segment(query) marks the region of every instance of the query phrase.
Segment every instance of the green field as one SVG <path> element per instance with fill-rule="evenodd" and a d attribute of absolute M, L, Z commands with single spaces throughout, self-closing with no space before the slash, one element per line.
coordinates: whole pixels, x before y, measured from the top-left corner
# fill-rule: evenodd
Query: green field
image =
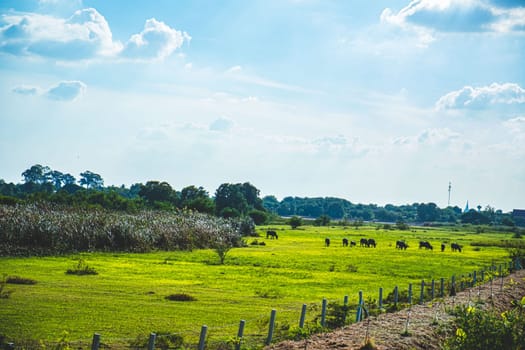
<path fill-rule="evenodd" d="M 223 339 L 235 336 L 241 319 L 246 320 L 245 335 L 265 337 L 270 310 L 277 309 L 277 321 L 281 324 L 297 325 L 303 302 L 310 305 L 307 318 L 311 320 L 321 312 L 315 308 L 324 297 L 330 301 L 341 301 L 346 294 L 353 303 L 357 301 L 358 290 L 362 290 L 366 298 L 377 299 L 379 286 L 389 293 L 397 284 L 403 290 L 412 282 L 417 286 L 421 281 L 470 273 L 496 263 L 507 261 L 508 252 L 499 246 L 502 240 L 510 240 L 511 234 L 467 232 L 428 228 L 413 228 L 409 231 L 387 231 L 373 227 L 350 228 L 305 226 L 292 231 L 288 226 L 273 226 L 279 234 L 278 241 L 262 237 L 267 227 L 257 227 L 262 236 L 256 239 L 265 242 L 266 246 L 249 244 L 256 238 L 247 238 L 248 247 L 232 249 L 228 254 L 224 265 L 218 265 L 218 256 L 213 250 L 177 251 L 138 254 L 120 253 L 88 253 L 54 257 L 0 257 L 0 276 L 18 276 L 38 281 L 33 285 L 7 284 L 4 289 L 12 292 L 8 298 L 0 299 L 0 335 L 19 343 L 29 339 L 53 342 L 66 330 L 74 343 L 88 344 L 94 332 L 101 333 L 103 343 L 114 345 L 128 344 L 139 335 L 147 336 L 151 332 L 179 333 L 188 341 L 197 342 L 201 325 L 207 325 L 210 339 Z M 98 275 L 79 276 L 65 274 L 66 270 L 75 266 L 80 258 L 97 271 Z M 457 242 L 465 247 L 462 253 L 451 252 L 449 244 L 444 253 L 438 248 L 441 242 Z M 169 301 L 164 297 L 176 293 L 184 293 L 194 297 L 195 301 Z M 362 237 L 376 238 L 378 248 L 361 248 L 358 241 Z M 406 251 L 395 250 L 395 241 L 404 238 L 410 246 Z M 418 248 L 418 240 L 428 240 L 435 246 L 433 251 Z M 358 247 L 342 247 L 342 237 L 357 241 Z M 324 237 L 331 237 L 331 247 L 324 247 Z"/>

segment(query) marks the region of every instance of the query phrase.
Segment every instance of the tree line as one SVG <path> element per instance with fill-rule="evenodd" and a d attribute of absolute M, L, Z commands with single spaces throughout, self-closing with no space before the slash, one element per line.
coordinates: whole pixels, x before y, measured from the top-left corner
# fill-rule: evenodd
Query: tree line
<path fill-rule="evenodd" d="M 321 225 L 329 224 L 331 220 L 359 222 L 366 221 L 405 223 L 409 222 L 450 224 L 463 223 L 478 225 L 500 225 L 515 226 L 511 215 L 489 206 L 464 212 L 457 206 L 440 208 L 434 203 L 416 203 L 396 206 L 391 204 L 380 206 L 373 204 L 357 204 L 341 198 L 328 197 L 305 198 L 288 196 L 279 201 L 276 197 L 271 195 L 260 198 L 260 190 L 248 182 L 232 184 L 228 183 L 221 184 L 212 196 L 201 186 L 189 185 L 178 191 L 165 181 L 149 181 L 145 183 L 136 183 L 130 186 L 105 186 L 102 176 L 88 170 L 81 173 L 78 179 L 72 175 L 37 164 L 20 173 L 23 180 L 20 184 L 8 183 L 0 179 L 0 203 L 11 204 L 19 202 L 47 201 L 65 205 L 99 207 L 130 212 L 145 209 L 177 210 L 187 209 L 226 218 L 249 217 L 258 225 L 279 217 L 299 217 L 316 219 L 315 223 Z"/>

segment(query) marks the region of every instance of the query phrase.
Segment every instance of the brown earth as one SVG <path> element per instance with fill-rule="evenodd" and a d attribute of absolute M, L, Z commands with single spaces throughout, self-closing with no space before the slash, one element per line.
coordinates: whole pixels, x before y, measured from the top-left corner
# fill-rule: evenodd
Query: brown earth
<path fill-rule="evenodd" d="M 306 340 L 296 341 L 286 341 L 268 346 L 266 350 L 286 350 L 301 349 L 316 350 L 335 349 L 342 350 L 359 349 L 365 344 L 367 334 L 379 350 L 393 349 L 391 350 L 412 349 L 439 350 L 444 339 L 453 334 L 452 325 L 454 318 L 448 311 L 453 310 L 456 306 L 474 304 L 478 307 L 502 311 L 510 309 L 512 301 L 519 300 L 525 296 L 525 270 L 521 270 L 503 278 L 460 292 L 454 297 L 447 297 L 441 300 L 418 305 L 414 305 L 410 308 L 393 313 L 382 314 L 377 317 L 371 317 L 361 322 L 338 329 L 333 332 L 315 335 Z M 402 335 L 406 328 L 408 318 L 408 335 Z"/>

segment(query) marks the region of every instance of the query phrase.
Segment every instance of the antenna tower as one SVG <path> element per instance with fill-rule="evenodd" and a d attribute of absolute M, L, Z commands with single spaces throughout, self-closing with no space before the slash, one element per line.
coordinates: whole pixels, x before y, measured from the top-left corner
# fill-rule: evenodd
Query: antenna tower
<path fill-rule="evenodd" d="M 448 193 L 448 206 L 450 206 L 450 202 L 451 190 L 451 183 L 449 180 Z"/>

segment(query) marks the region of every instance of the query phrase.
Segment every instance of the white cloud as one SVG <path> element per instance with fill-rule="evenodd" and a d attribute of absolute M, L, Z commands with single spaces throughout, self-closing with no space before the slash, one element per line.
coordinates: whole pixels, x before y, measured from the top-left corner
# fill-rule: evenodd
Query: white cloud
<path fill-rule="evenodd" d="M 188 33 L 176 30 L 170 27 L 163 22 L 157 21 L 154 17 L 146 21 L 143 31 L 138 34 L 134 34 L 125 45 L 122 55 L 126 57 L 137 58 L 152 58 L 163 59 L 171 55 L 174 51 L 182 46 L 185 41 L 189 42 L 191 38 Z"/>
<path fill-rule="evenodd" d="M 451 109 L 460 109 L 464 108 L 477 109 L 484 108 L 498 104 L 518 104 L 525 103 L 525 89 L 521 88 L 518 84 L 512 83 L 506 83 L 502 84 L 494 83 L 488 86 L 476 87 L 466 86 L 458 90 L 450 92 L 441 97 L 436 103 L 436 109 L 440 110 Z"/>
<path fill-rule="evenodd" d="M 43 89 L 39 87 L 22 85 L 23 86 L 18 86 L 12 89 L 12 92 L 23 95 L 36 95 L 44 97 L 52 100 L 61 101 L 73 101 L 82 96 L 85 92 L 87 88 L 86 84 L 80 81 L 62 81 L 46 89 Z"/>
<path fill-rule="evenodd" d="M 521 134 L 525 136 L 525 116 L 520 116 L 522 117 L 516 117 L 503 122 L 504 127 L 506 127 L 511 133 L 516 134 Z"/>
<path fill-rule="evenodd" d="M 435 32 L 447 33 L 454 32 L 495 32 L 506 33 L 516 31 L 525 31 L 525 7 L 517 7 L 517 2 L 506 6 L 496 1 L 468 0 L 412 0 L 409 4 L 397 12 L 389 8 L 385 8 L 380 16 L 381 22 L 390 24 L 417 33 L 423 46 L 434 40 Z"/>
<path fill-rule="evenodd" d="M 392 143 L 393 145 L 409 149 L 417 150 L 423 147 L 431 147 L 435 146 L 458 149 L 464 148 L 462 149 L 468 148 L 468 141 L 464 140 L 461 134 L 453 131 L 447 128 L 430 128 L 422 131 L 418 134 L 414 136 L 404 136 L 393 139 Z"/>
<path fill-rule="evenodd" d="M 0 51 L 18 56 L 38 56 L 62 61 L 85 60 L 97 58 L 113 59 L 119 57 L 135 59 L 163 59 L 169 56 L 185 42 L 192 38 L 185 32 L 178 31 L 153 18 L 147 20 L 141 33 L 132 35 L 125 46 L 119 41 L 113 40 L 113 36 L 109 25 L 105 18 L 94 7 L 76 11 L 68 19 L 33 13 L 28 13 L 4 15 L 2 19 L 5 24 L 0 30 Z"/>

